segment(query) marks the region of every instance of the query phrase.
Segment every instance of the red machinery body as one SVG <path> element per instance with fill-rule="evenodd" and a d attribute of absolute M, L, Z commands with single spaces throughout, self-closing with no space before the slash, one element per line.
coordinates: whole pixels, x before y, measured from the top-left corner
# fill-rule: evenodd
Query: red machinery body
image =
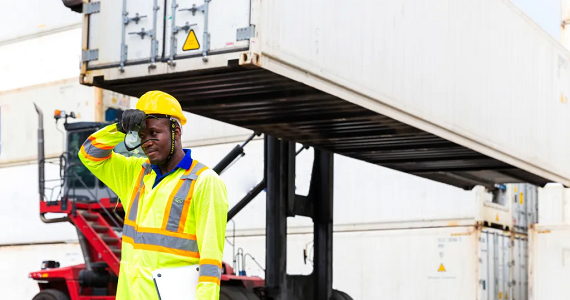
<path fill-rule="evenodd" d="M 104 271 L 110 277 L 115 279 L 110 281 L 106 287 L 99 287 L 99 291 L 103 290 L 107 295 L 97 295 L 97 288 L 82 285 L 81 273 L 86 271 L 86 265 L 82 264 L 66 267 L 46 268 L 42 270 L 30 273 L 29 277 L 37 281 L 41 291 L 57 289 L 67 295 L 73 300 L 94 300 L 98 299 L 105 300 L 115 300 L 116 287 L 116 278 L 119 274 L 121 242 L 121 238 L 115 233 L 106 214 L 102 213 L 103 209 L 117 213 L 122 212 L 122 205 L 118 203 L 112 203 L 109 198 L 103 198 L 97 203 L 75 203 L 75 210 L 72 205 L 67 205 L 67 209 L 62 210 L 60 205 L 50 205 L 44 201 L 40 201 L 40 213 L 66 213 L 70 221 L 84 236 L 89 248 L 91 264 L 102 263 Z M 238 276 L 230 265 L 223 263 L 223 269 L 221 279 L 221 286 L 239 286 L 251 291 L 258 287 L 264 286 L 264 280 L 258 277 Z"/>

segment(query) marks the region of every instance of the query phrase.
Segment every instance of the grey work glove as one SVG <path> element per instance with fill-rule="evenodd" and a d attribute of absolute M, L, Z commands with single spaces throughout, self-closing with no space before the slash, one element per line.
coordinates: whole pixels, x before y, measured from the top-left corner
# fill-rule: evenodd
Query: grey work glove
<path fill-rule="evenodd" d="M 145 128 L 146 124 L 145 120 L 147 115 L 142 111 L 137 109 L 129 109 L 123 112 L 121 121 L 117 123 L 117 129 L 122 132 L 126 133 L 130 131 L 138 131 Z"/>

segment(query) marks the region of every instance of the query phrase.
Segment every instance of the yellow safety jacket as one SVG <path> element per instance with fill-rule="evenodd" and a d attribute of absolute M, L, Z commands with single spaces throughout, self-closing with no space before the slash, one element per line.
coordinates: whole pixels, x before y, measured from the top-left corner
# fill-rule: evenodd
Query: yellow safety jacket
<path fill-rule="evenodd" d="M 117 300 L 158 299 L 151 272 L 158 269 L 200 264 L 200 277 L 196 292 L 196 300 L 219 300 L 222 255 L 223 256 L 228 207 L 226 185 L 215 172 L 195 160 L 188 170 L 178 168 L 153 187 L 157 175 L 146 158 L 128 157 L 113 152 L 113 148 L 124 140 L 124 134 L 118 131 L 114 123 L 98 131 L 87 139 L 80 150 L 79 157 L 86 167 L 98 178 L 118 195 L 126 212 L 122 242 L 122 253 L 117 294 Z"/>

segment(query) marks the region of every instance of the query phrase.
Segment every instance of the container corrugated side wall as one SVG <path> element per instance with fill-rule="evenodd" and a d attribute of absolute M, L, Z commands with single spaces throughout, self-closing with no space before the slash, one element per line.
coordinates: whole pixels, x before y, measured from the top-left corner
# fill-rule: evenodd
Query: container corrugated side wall
<path fill-rule="evenodd" d="M 570 189 L 558 184 L 551 184 L 539 189 L 538 198 L 539 198 L 538 205 L 538 211 L 539 215 L 538 219 L 538 223 L 547 225 L 550 224 L 570 224 Z"/>
<path fill-rule="evenodd" d="M 62 267 L 84 263 L 79 244 L 73 243 L 70 244 L 52 244 L 0 247 L 0 287 L 0 295 L 2 295 L 2 299 L 32 299 L 39 291 L 38 283 L 28 277 L 29 273 L 41 270 L 42 261 L 49 260 L 59 261 Z"/>
<path fill-rule="evenodd" d="M 405 299 L 446 300 L 468 299 L 489 300 L 507 299 L 528 300 L 513 288 L 518 287 L 524 291 L 525 284 L 512 286 L 511 261 L 519 266 L 518 258 L 514 254 L 514 248 L 524 246 L 524 237 L 521 242 L 515 240 L 515 247 L 510 246 L 512 236 L 508 233 L 494 229 L 477 229 L 473 227 L 449 227 L 445 228 L 421 228 L 398 230 L 393 229 L 352 232 L 335 232 L 333 244 L 333 287 L 346 292 L 354 299 Z M 309 275 L 312 270 L 312 234 L 290 234 L 288 238 L 287 255 L 287 273 Z M 251 253 L 263 268 L 265 240 L 263 236 L 256 237 L 237 237 L 236 247 L 242 247 L 246 253 Z M 259 275 L 263 273 L 254 262 L 247 258 L 246 267 L 248 274 Z M 232 261 L 232 247 L 226 244 L 224 259 L 228 262 Z M 302 250 L 306 249 L 309 256 L 305 264 Z"/>
<path fill-rule="evenodd" d="M 349 6 L 341 0 L 329 1 L 325 7 L 319 0 L 297 1 L 259 1 L 260 10 L 259 37 L 252 46 L 252 52 L 260 54 L 260 66 L 315 87 L 493 157 L 556 181 L 570 183 L 570 159 L 565 150 L 570 148 L 570 139 L 557 138 L 570 135 L 568 100 L 570 96 L 570 63 L 568 51 L 508 0 L 430 1 L 426 0 L 410 1 L 380 1 L 366 0 L 352 1 Z M 345 26 L 337 20 L 344 20 L 351 26 Z"/>
<path fill-rule="evenodd" d="M 529 235 L 530 240 L 529 271 L 530 300 L 540 300 L 544 299 L 557 300 L 563 300 L 570 299 L 570 285 L 568 284 L 570 277 L 570 226 L 566 225 L 537 225 L 531 231 Z"/>
<path fill-rule="evenodd" d="M 31 39 L 41 35 L 45 35 L 55 31 L 63 31 L 69 28 L 81 28 L 82 15 L 73 12 L 67 8 L 59 0 L 59 3 L 39 0 L 27 0 L 25 1 L 0 1 L 0 8 L 1 13 L 0 24 L 0 28 L 5 28 L 0 33 L 0 44 L 8 43 L 16 40 Z"/>

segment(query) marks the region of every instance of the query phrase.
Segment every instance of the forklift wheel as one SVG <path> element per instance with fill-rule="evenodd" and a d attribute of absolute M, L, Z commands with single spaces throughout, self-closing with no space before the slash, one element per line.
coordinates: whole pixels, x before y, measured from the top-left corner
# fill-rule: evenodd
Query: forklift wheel
<path fill-rule="evenodd" d="M 353 300 L 349 295 L 341 291 L 337 290 L 333 290 L 333 291 L 332 295 L 331 300 Z"/>
<path fill-rule="evenodd" d="M 68 300 L 70 299 L 67 295 L 62 292 L 58 290 L 52 289 L 48 289 L 42 291 L 36 295 L 34 297 L 32 300 Z"/>
<path fill-rule="evenodd" d="M 242 287 L 234 286 L 223 286 L 222 284 L 220 291 L 220 300 L 259 300 L 259 297 L 252 292 Z"/>

